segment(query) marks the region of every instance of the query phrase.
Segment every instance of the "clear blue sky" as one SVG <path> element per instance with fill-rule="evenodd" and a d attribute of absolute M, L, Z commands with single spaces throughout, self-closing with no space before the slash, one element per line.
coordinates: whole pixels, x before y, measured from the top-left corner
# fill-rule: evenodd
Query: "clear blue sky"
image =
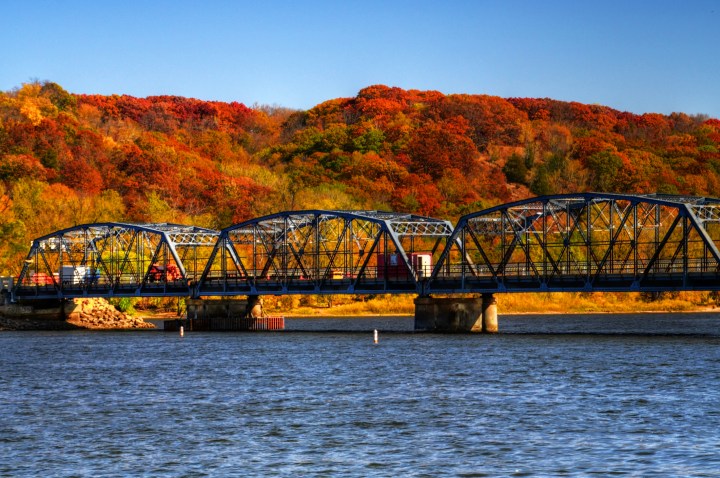
<path fill-rule="evenodd" d="M 54 81 L 73 93 L 126 94 L 140 97 L 167 94 L 214 100 L 275 105 L 305 109 L 332 98 L 353 96 L 363 87 L 376 84 L 449 93 L 489 94 L 505 97 L 541 97 L 600 104 L 629 112 L 701 113 L 720 118 L 720 0 L 595 1 L 509 0 L 464 0 L 411 1 L 375 0 L 256 1 L 182 0 L 153 1 L 3 0 L 0 4 L 3 19 L 0 34 L 0 90 L 7 91 L 33 79 Z"/>

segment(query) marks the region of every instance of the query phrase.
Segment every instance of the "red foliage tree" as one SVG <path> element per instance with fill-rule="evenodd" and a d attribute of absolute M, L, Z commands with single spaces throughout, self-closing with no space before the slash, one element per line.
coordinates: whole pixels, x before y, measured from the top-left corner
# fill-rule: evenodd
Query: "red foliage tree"
<path fill-rule="evenodd" d="M 104 188 L 104 181 L 102 176 L 99 171 L 84 159 L 77 157 L 73 157 L 63 162 L 63 164 L 60 177 L 64 185 L 76 190 L 92 195 L 100 193 Z"/>
<path fill-rule="evenodd" d="M 526 113 L 517 109 L 509 102 L 499 97 L 484 95 L 448 95 L 431 107 L 430 112 L 431 116 L 447 119 L 462 116 L 467 121 L 469 135 L 479 150 L 484 150 L 490 143 L 509 145 L 519 144 L 521 131 L 520 124 L 528 120 Z"/>
<path fill-rule="evenodd" d="M 471 170 L 479 152 L 470 138 L 465 134 L 468 128 L 468 123 L 463 117 L 459 116 L 440 122 L 429 121 L 415 131 L 407 149 L 412 162 L 410 166 L 411 171 L 420 174 L 425 174 L 435 180 L 441 178 L 446 170 L 453 168 L 463 171 Z"/>
<path fill-rule="evenodd" d="M 11 183 L 20 179 L 25 178 L 41 180 L 47 179 L 46 170 L 39 160 L 32 155 L 28 154 L 11 154 L 3 156 L 0 162 L 0 181 Z"/>

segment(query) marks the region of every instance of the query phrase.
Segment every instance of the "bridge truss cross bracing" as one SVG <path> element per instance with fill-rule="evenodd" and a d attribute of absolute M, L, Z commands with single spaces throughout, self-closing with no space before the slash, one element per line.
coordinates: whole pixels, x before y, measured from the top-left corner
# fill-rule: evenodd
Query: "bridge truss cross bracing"
<path fill-rule="evenodd" d="M 216 244 L 220 231 L 174 224 L 145 224 L 100 223 L 82 225 L 56 232 L 37 239 L 33 243 L 15 287 L 14 294 L 16 299 L 72 298 L 79 297 L 189 296 L 193 294 L 194 285 L 206 265 L 208 257 Z"/>
<path fill-rule="evenodd" d="M 236 296 L 240 295 L 416 293 L 420 295 L 474 293 L 549 291 L 639 291 L 720 290 L 720 199 L 676 196 L 581 193 L 534 198 L 494 207 L 462 217 L 454 229 L 448 221 L 407 214 L 373 211 L 303 211 L 283 212 L 248 221 L 220 231 L 173 224 L 143 224 L 107 223 L 80 225 L 35 239 L 13 290 L 14 299 L 145 296 Z"/>
<path fill-rule="evenodd" d="M 503 205 L 465 216 L 460 219 L 427 284 L 426 293 L 556 291 L 639 291 L 720 290 L 720 201 L 716 199 L 675 196 L 584 193 L 541 197 Z"/>
<path fill-rule="evenodd" d="M 365 294 L 393 292 L 416 293 L 425 277 L 431 274 L 433 260 L 437 259 L 453 229 L 450 222 L 421 216 L 375 211 L 332 211 L 310 210 L 280 213 L 249 221 L 223 230 L 198 286 L 198 295 L 258 295 L 354 293 Z"/>

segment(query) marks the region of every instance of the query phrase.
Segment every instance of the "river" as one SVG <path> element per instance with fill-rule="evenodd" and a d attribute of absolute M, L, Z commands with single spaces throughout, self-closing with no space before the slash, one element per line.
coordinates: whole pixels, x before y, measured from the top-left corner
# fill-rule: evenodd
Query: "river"
<path fill-rule="evenodd" d="M 709 314 L 570 315 L 566 316 L 500 316 L 500 335 L 412 334 L 412 318 L 288 319 L 285 333 L 166 333 L 158 331 L 126 331 L 0 332 L 0 477 L 188 476 L 462 476 L 720 476 L 720 320 Z M 373 344 L 373 329 L 379 330 L 379 343 Z"/>

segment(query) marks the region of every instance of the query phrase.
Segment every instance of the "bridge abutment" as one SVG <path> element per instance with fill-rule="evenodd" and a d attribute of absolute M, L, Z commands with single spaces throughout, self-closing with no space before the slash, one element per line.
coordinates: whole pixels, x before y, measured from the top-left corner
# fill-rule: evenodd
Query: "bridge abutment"
<path fill-rule="evenodd" d="M 419 297 L 415 299 L 415 330 L 433 332 L 457 332 L 498 333 L 497 306 L 497 301 L 493 294 L 483 294 L 481 298 L 447 298 Z"/>

